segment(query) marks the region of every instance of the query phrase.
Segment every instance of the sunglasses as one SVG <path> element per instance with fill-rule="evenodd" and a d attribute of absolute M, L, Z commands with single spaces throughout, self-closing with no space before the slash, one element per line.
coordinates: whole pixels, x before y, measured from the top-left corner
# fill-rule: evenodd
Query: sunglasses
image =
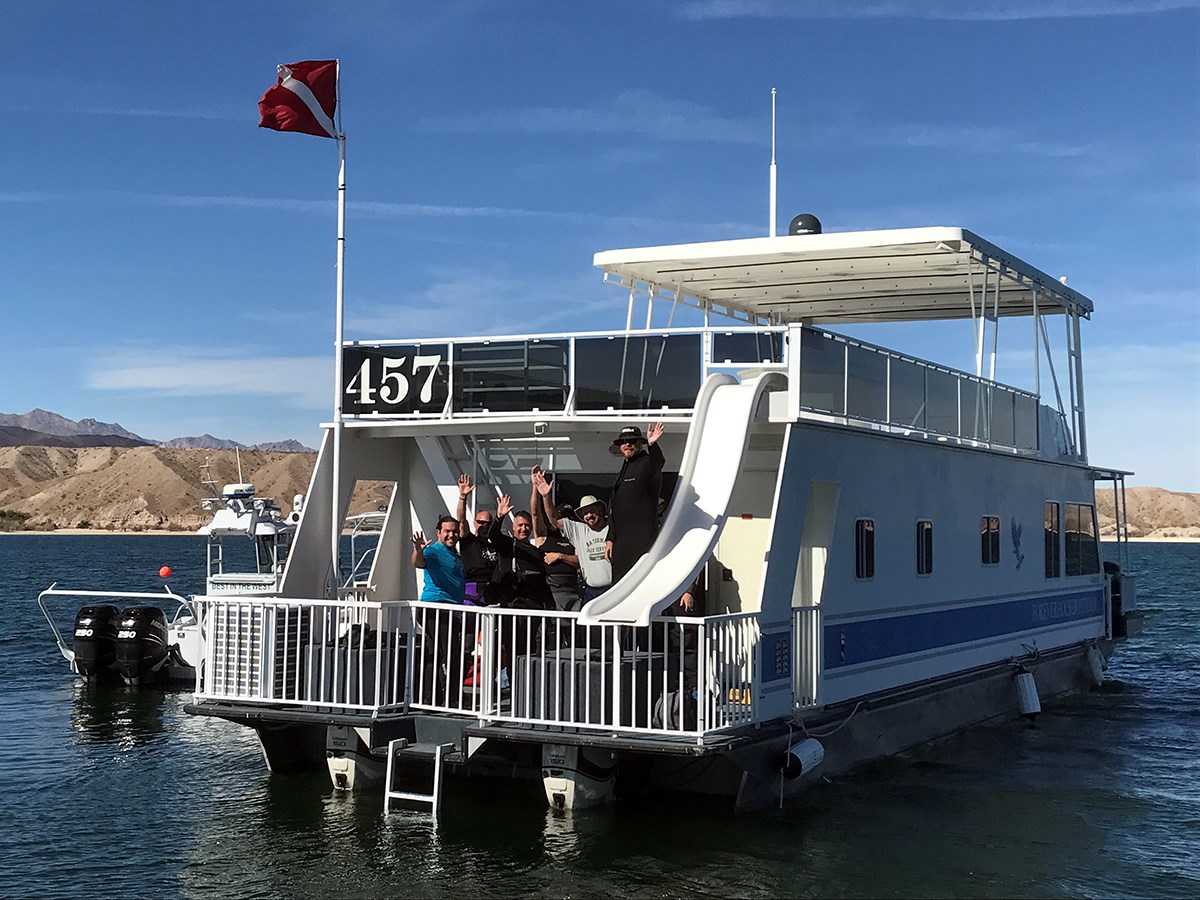
<path fill-rule="evenodd" d="M 474 523 L 478 526 L 488 525 L 491 521 L 490 519 L 486 520 L 482 519 L 476 519 Z"/>

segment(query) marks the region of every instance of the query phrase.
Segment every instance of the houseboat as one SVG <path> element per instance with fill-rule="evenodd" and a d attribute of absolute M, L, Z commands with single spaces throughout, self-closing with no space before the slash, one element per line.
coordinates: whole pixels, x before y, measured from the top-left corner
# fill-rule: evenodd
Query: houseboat
<path fill-rule="evenodd" d="M 1097 685 L 1111 650 L 1138 625 L 1135 578 L 1101 557 L 1095 503 L 1098 482 L 1114 490 L 1122 540 L 1124 471 L 1094 467 L 1087 456 L 1081 328 L 1094 304 L 1073 288 L 961 227 L 822 233 L 806 219 L 788 235 L 598 252 L 593 261 L 613 290 L 617 329 L 599 332 L 429 339 L 385 338 L 342 342 L 342 407 L 327 431 L 277 591 L 206 594 L 191 601 L 205 637 L 191 712 L 255 728 L 273 773 L 326 770 L 338 789 L 384 788 L 386 797 L 439 803 L 443 780 L 496 778 L 540 780 L 549 805 L 567 809 L 653 791 L 696 792 L 754 808 L 787 803 L 821 774 L 834 775 L 977 724 L 1037 713 L 1040 703 Z M 577 612 L 419 602 L 421 573 L 410 564 L 411 538 L 457 508 L 460 475 L 472 478 L 471 511 L 494 507 L 498 496 L 530 497 L 533 465 L 552 473 L 556 503 L 608 496 L 619 461 L 609 451 L 621 426 L 663 422 L 664 508 L 656 542 L 626 576 Z M 356 482 L 390 483 L 391 497 L 367 575 L 344 582 L 337 577 L 330 528 L 344 516 Z M 928 323 L 968 320 L 974 372 L 894 351 L 844 333 L 866 323 Z M 1033 367 L 1022 388 L 995 381 L 999 325 L 1014 320 L 1013 339 Z M 664 614 L 699 579 L 705 599 L 695 615 Z"/>

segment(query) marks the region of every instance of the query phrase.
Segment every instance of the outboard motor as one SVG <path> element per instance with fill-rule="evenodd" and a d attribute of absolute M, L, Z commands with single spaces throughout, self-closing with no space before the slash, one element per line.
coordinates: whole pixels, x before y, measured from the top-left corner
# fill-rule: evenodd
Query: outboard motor
<path fill-rule="evenodd" d="M 126 607 L 121 613 L 115 643 L 116 669 L 128 685 L 150 684 L 156 682 L 169 656 L 167 623 L 163 611 L 153 606 Z"/>
<path fill-rule="evenodd" d="M 116 656 L 115 643 L 118 627 L 118 609 L 114 606 L 108 605 L 84 606 L 80 609 L 75 619 L 73 648 L 76 671 L 88 682 L 96 682 L 104 677 L 113 675 Z"/>

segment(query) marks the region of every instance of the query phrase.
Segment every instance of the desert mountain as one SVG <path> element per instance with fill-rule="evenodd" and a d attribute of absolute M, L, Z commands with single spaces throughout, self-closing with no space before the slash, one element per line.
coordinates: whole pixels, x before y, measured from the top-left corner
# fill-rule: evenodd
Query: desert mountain
<path fill-rule="evenodd" d="M 1162 538 L 1183 537 L 1200 538 L 1200 494 L 1175 492 L 1155 487 L 1126 488 L 1125 496 L 1126 512 L 1130 537 L 1151 537 Z M 1102 535 L 1109 535 L 1115 533 L 1114 496 L 1112 490 L 1099 489 L 1097 493 L 1097 514 Z"/>
<path fill-rule="evenodd" d="M 75 421 L 55 413 L 40 409 L 35 409 L 26 414 L 0 414 L 0 426 L 12 426 L 47 435 L 63 437 L 86 436 L 116 436 L 128 440 L 123 446 L 130 446 L 153 443 L 133 433 L 114 423 L 105 423 L 89 418 Z M 110 444 L 104 444 L 100 446 L 113 446 Z"/>
<path fill-rule="evenodd" d="M 0 414 L 0 446 L 125 447 L 158 445 L 174 449 L 222 449 L 259 450 L 273 452 L 316 452 L 293 439 L 256 444 L 248 446 L 233 440 L 218 438 L 208 434 L 194 437 L 180 437 L 164 442 L 143 438 L 115 423 L 105 423 L 89 418 L 76 421 L 39 408 L 24 414 Z"/>
<path fill-rule="evenodd" d="M 215 494 L 211 485 L 204 483 L 206 473 L 218 487 L 239 481 L 238 456 L 233 450 L 166 449 L 159 447 L 101 448 L 34 447 L 0 447 L 0 520 L 24 529 L 45 530 L 84 528 L 108 530 L 194 530 L 209 521 L 212 515 L 202 509 L 200 501 Z M 285 510 L 290 509 L 294 494 L 307 493 L 316 454 L 241 450 L 240 455 L 242 479 L 254 483 L 258 496 L 273 499 Z M 351 512 L 374 510 L 388 495 L 369 483 L 356 492 Z"/>
<path fill-rule="evenodd" d="M 219 487 L 238 481 L 238 453 L 233 450 L 176 449 L 148 446 L 126 448 L 100 447 L 0 446 L 0 524 L 30 529 L 90 528 L 112 530 L 195 530 L 211 518 L 201 507 L 201 500 L 213 495 L 213 487 L 204 483 L 206 462 L 210 479 Z M 1150 486 L 1126 489 L 1131 536 L 1200 537 L 1200 494 L 1178 493 Z M 254 483 L 258 496 L 275 500 L 284 510 L 289 509 L 295 493 L 307 493 L 316 458 L 314 453 L 240 450 L 242 479 Z M 388 489 L 380 483 L 370 483 L 357 489 L 349 511 L 356 513 L 375 509 L 388 500 Z M 1100 490 L 1097 497 L 1102 535 L 1113 534 L 1112 490 Z"/>
<path fill-rule="evenodd" d="M 136 437 L 131 438 L 115 434 L 58 434 L 36 431 L 16 425 L 0 425 L 0 446 L 45 446 L 68 447 L 96 447 L 100 446 L 119 447 L 147 446 L 148 442 Z"/>

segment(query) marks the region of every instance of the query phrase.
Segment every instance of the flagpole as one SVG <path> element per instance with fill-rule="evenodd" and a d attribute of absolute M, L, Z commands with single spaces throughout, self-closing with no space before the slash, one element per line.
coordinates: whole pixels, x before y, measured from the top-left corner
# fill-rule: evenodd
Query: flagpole
<path fill-rule="evenodd" d="M 339 60 L 337 81 L 339 94 L 336 106 L 338 119 L 337 140 L 339 150 L 338 225 L 336 264 L 336 316 L 335 335 L 333 468 L 331 514 L 331 572 L 332 598 L 336 600 L 339 581 L 340 534 L 342 529 L 343 518 L 340 505 L 343 395 L 342 396 L 343 367 L 344 252 L 345 248 L 346 140 L 341 128 L 340 77 L 340 64 Z"/>

